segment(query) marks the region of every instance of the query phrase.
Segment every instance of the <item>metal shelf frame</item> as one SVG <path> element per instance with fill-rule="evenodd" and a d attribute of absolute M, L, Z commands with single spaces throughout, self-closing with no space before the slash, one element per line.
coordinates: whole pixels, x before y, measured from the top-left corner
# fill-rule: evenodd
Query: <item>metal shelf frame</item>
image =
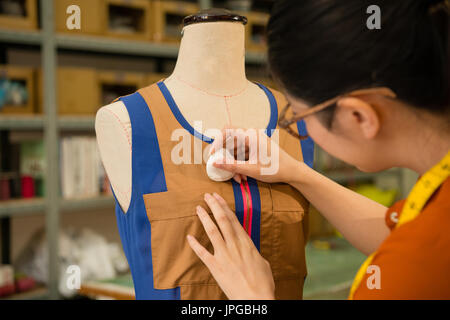
<path fill-rule="evenodd" d="M 35 215 L 45 214 L 46 208 L 46 202 L 45 198 L 32 198 L 30 199 L 22 199 L 3 201 L 0 207 L 0 217 L 12 217 Z M 103 195 L 102 196 L 85 198 L 59 199 L 59 206 L 60 212 L 74 212 L 82 210 L 86 210 L 104 208 L 114 208 L 114 200 L 113 196 Z"/>
<path fill-rule="evenodd" d="M 136 41 L 111 39 L 95 36 L 65 35 L 55 34 L 55 45 L 56 49 L 71 50 L 128 55 L 135 56 L 143 56 L 169 58 L 177 58 L 179 47 L 177 44 Z M 0 30 L 0 42 L 40 46 L 44 40 L 43 32 L 26 32 L 20 31 Z M 246 64 L 262 64 L 266 62 L 266 55 L 262 52 L 254 52 L 250 51 L 246 53 Z"/>
<path fill-rule="evenodd" d="M 9 115 L 0 117 L 0 130 L 43 130 L 45 127 L 46 119 L 45 115 L 19 116 L 12 116 Z M 57 125 L 60 131 L 69 130 L 88 130 L 92 131 L 95 127 L 95 116 L 57 116 Z"/>

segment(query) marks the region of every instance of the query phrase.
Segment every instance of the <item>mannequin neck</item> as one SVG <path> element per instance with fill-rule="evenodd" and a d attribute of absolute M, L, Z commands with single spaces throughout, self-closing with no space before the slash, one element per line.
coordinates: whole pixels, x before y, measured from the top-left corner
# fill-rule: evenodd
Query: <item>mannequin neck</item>
<path fill-rule="evenodd" d="M 184 28 L 184 32 L 179 51 L 177 62 L 174 70 L 170 78 L 176 81 L 182 82 L 200 90 L 219 95 L 232 95 L 245 89 L 248 84 L 245 73 L 245 38 L 244 25 L 232 22 L 213 22 L 209 23 L 201 23 L 190 25 Z"/>

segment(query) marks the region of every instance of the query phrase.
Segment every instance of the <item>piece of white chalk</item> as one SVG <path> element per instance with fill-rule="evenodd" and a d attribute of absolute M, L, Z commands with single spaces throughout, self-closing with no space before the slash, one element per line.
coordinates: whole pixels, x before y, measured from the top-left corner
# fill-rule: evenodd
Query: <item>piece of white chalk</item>
<path fill-rule="evenodd" d="M 213 163 L 225 160 L 228 161 L 233 162 L 234 158 L 232 154 L 226 149 L 223 148 L 218 150 L 213 154 L 210 157 L 207 162 L 206 167 L 207 173 L 209 178 L 214 181 L 221 182 L 226 181 L 231 179 L 234 175 L 233 173 L 225 170 L 214 167 Z"/>

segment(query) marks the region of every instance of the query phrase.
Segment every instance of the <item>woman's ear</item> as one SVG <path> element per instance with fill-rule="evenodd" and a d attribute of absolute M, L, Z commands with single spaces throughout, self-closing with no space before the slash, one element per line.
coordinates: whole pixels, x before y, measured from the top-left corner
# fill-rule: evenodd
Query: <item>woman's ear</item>
<path fill-rule="evenodd" d="M 378 114 L 373 106 L 365 101 L 361 99 L 354 97 L 346 97 L 341 99 L 337 102 L 337 106 L 341 109 L 344 122 L 341 126 L 358 130 L 367 139 L 373 139 L 378 133 L 380 129 L 380 119 Z"/>

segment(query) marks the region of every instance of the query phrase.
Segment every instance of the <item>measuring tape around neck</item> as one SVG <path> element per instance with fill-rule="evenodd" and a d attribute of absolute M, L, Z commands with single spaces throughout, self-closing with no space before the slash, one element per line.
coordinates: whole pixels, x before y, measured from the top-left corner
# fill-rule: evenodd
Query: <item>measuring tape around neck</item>
<path fill-rule="evenodd" d="M 403 207 L 401 215 L 395 228 L 415 219 L 419 214 L 434 193 L 450 175 L 450 150 L 443 159 L 438 164 L 433 167 L 422 176 L 415 185 L 409 195 Z M 357 272 L 350 291 L 349 300 L 353 300 L 354 293 L 361 283 L 368 268 L 377 252 L 375 250 L 365 261 Z"/>

